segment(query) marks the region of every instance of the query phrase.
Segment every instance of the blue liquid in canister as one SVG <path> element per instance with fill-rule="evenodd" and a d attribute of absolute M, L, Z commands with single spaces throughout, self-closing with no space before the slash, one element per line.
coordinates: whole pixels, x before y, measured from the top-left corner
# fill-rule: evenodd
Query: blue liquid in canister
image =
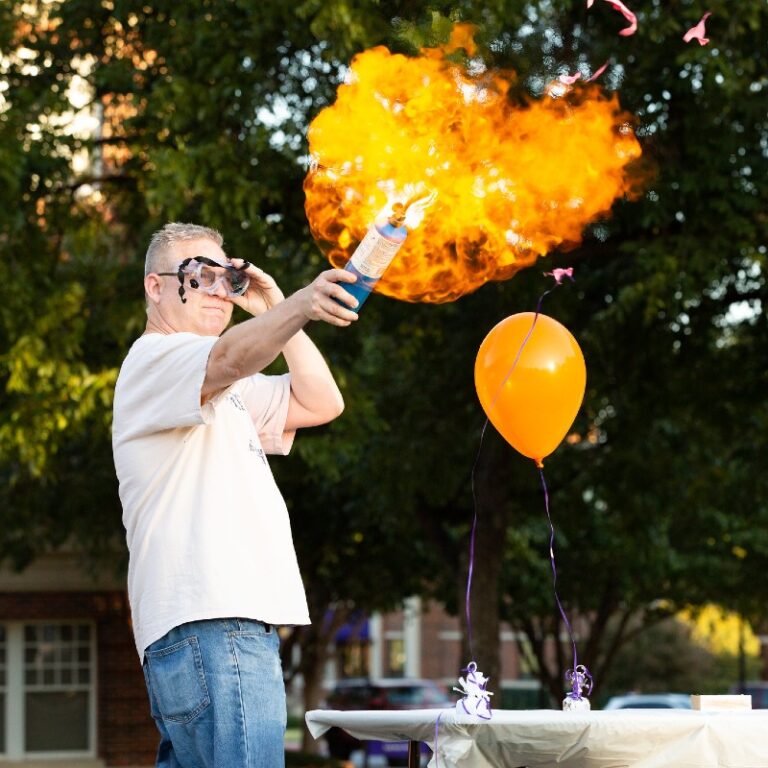
<path fill-rule="evenodd" d="M 345 283 L 341 286 L 359 301 L 356 307 L 346 307 L 358 312 L 378 281 L 391 263 L 409 233 L 403 223 L 404 217 L 397 212 L 382 222 L 373 224 L 343 269 L 357 276 L 356 283 Z"/>

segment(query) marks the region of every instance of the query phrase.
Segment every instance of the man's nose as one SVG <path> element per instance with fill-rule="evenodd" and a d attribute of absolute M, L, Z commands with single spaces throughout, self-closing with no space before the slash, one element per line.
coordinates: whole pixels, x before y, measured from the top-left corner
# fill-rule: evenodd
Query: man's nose
<path fill-rule="evenodd" d="M 214 295 L 215 295 L 221 298 L 227 298 L 227 293 L 226 282 L 223 278 L 216 281 L 214 288 Z"/>

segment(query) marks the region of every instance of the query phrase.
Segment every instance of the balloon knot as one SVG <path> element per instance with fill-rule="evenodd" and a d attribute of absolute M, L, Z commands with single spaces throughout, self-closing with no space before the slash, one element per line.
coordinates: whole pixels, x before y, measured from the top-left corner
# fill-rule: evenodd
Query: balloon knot
<path fill-rule="evenodd" d="M 555 280 L 557 285 L 560 285 L 565 277 L 567 277 L 573 282 L 575 282 L 573 275 L 573 267 L 566 268 L 555 268 L 552 272 L 548 272 L 542 273 L 546 276 L 552 276 Z"/>

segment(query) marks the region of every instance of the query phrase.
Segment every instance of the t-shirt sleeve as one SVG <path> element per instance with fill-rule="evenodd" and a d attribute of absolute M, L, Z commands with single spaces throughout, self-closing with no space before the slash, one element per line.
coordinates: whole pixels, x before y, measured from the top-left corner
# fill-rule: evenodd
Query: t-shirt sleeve
<path fill-rule="evenodd" d="M 219 338 L 214 336 L 200 336 L 189 333 L 177 333 L 169 335 L 152 334 L 142 337 L 134 344 L 121 370 L 115 393 L 115 413 L 114 430 L 128 432 L 133 436 L 175 428 L 197 426 L 211 421 L 214 414 L 212 404 L 201 405 L 201 392 L 211 349 Z"/>
<path fill-rule="evenodd" d="M 264 450 L 269 454 L 288 455 L 295 437 L 295 431 L 286 431 L 285 429 L 291 393 L 290 382 L 290 374 L 275 376 L 256 374 L 238 382 L 238 391 L 249 412 Z"/>

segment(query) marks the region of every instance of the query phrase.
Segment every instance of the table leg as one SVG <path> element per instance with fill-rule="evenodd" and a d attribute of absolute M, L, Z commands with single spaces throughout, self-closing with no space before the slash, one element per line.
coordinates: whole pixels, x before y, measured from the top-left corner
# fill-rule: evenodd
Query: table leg
<path fill-rule="evenodd" d="M 408 754 L 408 762 L 407 764 L 408 768 L 420 768 L 420 755 L 421 753 L 419 741 L 409 741 Z"/>

